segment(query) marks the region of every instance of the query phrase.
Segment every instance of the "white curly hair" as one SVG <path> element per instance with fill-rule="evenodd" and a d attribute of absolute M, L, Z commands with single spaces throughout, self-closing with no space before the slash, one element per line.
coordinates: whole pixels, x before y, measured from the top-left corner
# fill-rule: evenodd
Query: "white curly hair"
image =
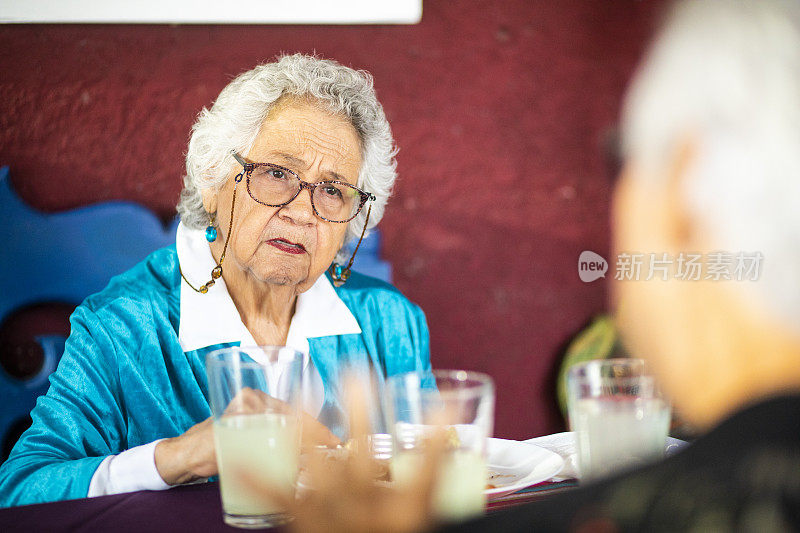
<path fill-rule="evenodd" d="M 708 226 L 719 249 L 735 252 L 762 252 L 764 263 L 758 283 L 740 284 L 799 332 L 798 317 L 800 313 L 800 211 L 800 1 L 793 0 L 689 0 L 678 3 L 639 71 L 628 94 L 623 115 L 623 140 L 625 156 L 647 170 L 663 167 L 682 138 L 693 133 L 698 144 L 696 157 L 684 186 L 685 200 L 693 216 Z"/>
<path fill-rule="evenodd" d="M 238 164 L 231 156 L 232 149 L 244 154 L 250 150 L 271 108 L 283 97 L 290 96 L 310 99 L 322 105 L 330 112 L 344 116 L 352 123 L 361 140 L 362 160 L 357 183 L 358 187 L 374 195 L 368 229 L 379 224 L 396 178 L 396 149 L 388 121 L 374 91 L 372 77 L 367 71 L 351 69 L 336 62 L 302 54 L 280 56 L 276 61 L 260 65 L 239 75 L 223 89 L 210 109 L 203 108 L 193 126 L 186 157 L 186 176 L 177 209 L 185 226 L 198 229 L 207 226 L 209 219 L 202 202 L 202 190 L 222 186 L 230 173 Z M 345 243 L 359 236 L 364 227 L 367 208 L 348 224 Z M 336 259 L 343 260 L 344 247 Z"/>

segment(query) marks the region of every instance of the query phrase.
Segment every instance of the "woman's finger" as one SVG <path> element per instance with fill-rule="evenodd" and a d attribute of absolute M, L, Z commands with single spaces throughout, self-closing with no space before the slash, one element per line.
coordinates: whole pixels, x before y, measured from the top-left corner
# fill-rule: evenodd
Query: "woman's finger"
<path fill-rule="evenodd" d="M 345 406 L 349 415 L 350 429 L 350 439 L 357 439 L 364 438 L 370 434 L 370 427 L 369 418 L 366 406 L 369 400 L 366 389 L 367 387 L 363 379 L 356 375 L 351 374 L 345 377 L 344 386 Z"/>
<path fill-rule="evenodd" d="M 354 478 L 370 484 L 374 481 L 373 477 L 376 470 L 370 447 L 369 436 L 371 429 L 367 407 L 369 399 L 367 392 L 368 384 L 358 376 L 351 375 L 345 378 L 345 402 L 349 415 L 351 440 L 353 444 L 348 465 Z"/>
<path fill-rule="evenodd" d="M 302 444 L 305 449 L 321 446 L 332 448 L 342 443 L 326 426 L 307 413 L 303 413 L 302 418 Z"/>

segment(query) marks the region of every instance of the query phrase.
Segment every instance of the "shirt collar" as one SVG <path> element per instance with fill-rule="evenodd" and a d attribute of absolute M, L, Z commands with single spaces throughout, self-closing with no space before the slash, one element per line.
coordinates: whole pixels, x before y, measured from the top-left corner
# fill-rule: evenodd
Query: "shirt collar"
<path fill-rule="evenodd" d="M 256 344 L 243 322 L 228 292 L 224 281 L 221 277 L 206 294 L 200 294 L 188 286 L 185 280 L 181 278 L 180 293 L 180 308 L 179 341 L 184 351 L 190 351 L 218 344 L 238 342 L 243 346 Z M 287 345 L 306 354 L 309 352 L 308 338 L 361 333 L 361 329 L 356 319 L 338 295 L 326 275 L 321 275 L 308 291 L 298 295 L 294 313 L 287 336 Z M 216 266 L 203 230 L 190 229 L 180 223 L 177 230 L 176 247 L 179 263 L 184 276 L 196 287 L 209 280 L 211 271 Z"/>

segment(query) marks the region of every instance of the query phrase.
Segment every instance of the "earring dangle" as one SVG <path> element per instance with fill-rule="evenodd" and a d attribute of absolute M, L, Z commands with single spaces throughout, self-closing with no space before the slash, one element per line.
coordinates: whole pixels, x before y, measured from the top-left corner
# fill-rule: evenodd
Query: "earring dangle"
<path fill-rule="evenodd" d="M 350 270 L 343 268 L 338 262 L 334 262 L 331 266 L 329 271 L 334 282 L 335 286 L 340 286 L 346 282 L 350 274 Z"/>
<path fill-rule="evenodd" d="M 340 287 L 349 279 L 351 272 L 351 268 L 353 264 L 355 256 L 363 240 L 368 223 L 371 210 L 371 204 L 368 209 L 364 225 L 357 245 L 346 267 L 342 267 L 339 263 L 335 262 L 329 267 L 329 272 L 335 287 Z"/>
<path fill-rule="evenodd" d="M 223 273 L 223 265 L 229 241 L 230 240 L 226 240 L 218 263 L 211 271 L 211 279 L 203 285 L 196 287 L 189 282 L 184 275 L 179 264 L 179 271 L 182 278 L 190 288 L 199 293 L 206 294 L 210 288 L 214 286 L 217 280 L 221 278 Z M 243 177 L 245 171 L 241 171 L 234 179 L 235 183 L 232 196 L 230 220 L 227 234 L 230 236 L 231 234 L 235 209 L 237 186 Z M 215 225 L 215 219 L 214 215 L 210 215 L 210 223 L 206 230 L 206 237 L 209 242 L 213 242 L 217 237 L 217 231 Z"/>
<path fill-rule="evenodd" d="M 215 214 L 209 214 L 209 219 L 210 217 L 209 224 L 205 230 L 205 237 L 208 242 L 214 242 L 217 238 L 217 230 L 216 225 Z"/>

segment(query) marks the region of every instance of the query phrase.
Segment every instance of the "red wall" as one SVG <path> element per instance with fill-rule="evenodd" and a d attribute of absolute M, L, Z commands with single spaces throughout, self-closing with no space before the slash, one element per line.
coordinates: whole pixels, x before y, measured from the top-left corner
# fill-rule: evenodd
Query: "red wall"
<path fill-rule="evenodd" d="M 577 256 L 585 249 L 608 253 L 609 171 L 603 143 L 615 122 L 622 91 L 651 28 L 657 4 L 631 0 L 599 2 L 425 0 L 423 22 L 415 26 L 30 26 L 0 26 L 0 164 L 10 164 L 15 187 L 29 203 L 50 212 L 111 199 L 133 200 L 148 206 L 166 219 L 172 217 L 181 185 L 184 152 L 193 119 L 234 75 L 281 52 L 310 51 L 371 72 L 400 147 L 398 187 L 382 224 L 385 239 L 384 256 L 394 265 L 396 286 L 425 309 L 430 323 L 433 366 L 480 369 L 494 375 L 498 384 L 497 435 L 522 438 L 558 431 L 563 426 L 554 404 L 553 379 L 565 341 L 605 306 L 606 282 L 582 283 L 576 273 Z"/>

